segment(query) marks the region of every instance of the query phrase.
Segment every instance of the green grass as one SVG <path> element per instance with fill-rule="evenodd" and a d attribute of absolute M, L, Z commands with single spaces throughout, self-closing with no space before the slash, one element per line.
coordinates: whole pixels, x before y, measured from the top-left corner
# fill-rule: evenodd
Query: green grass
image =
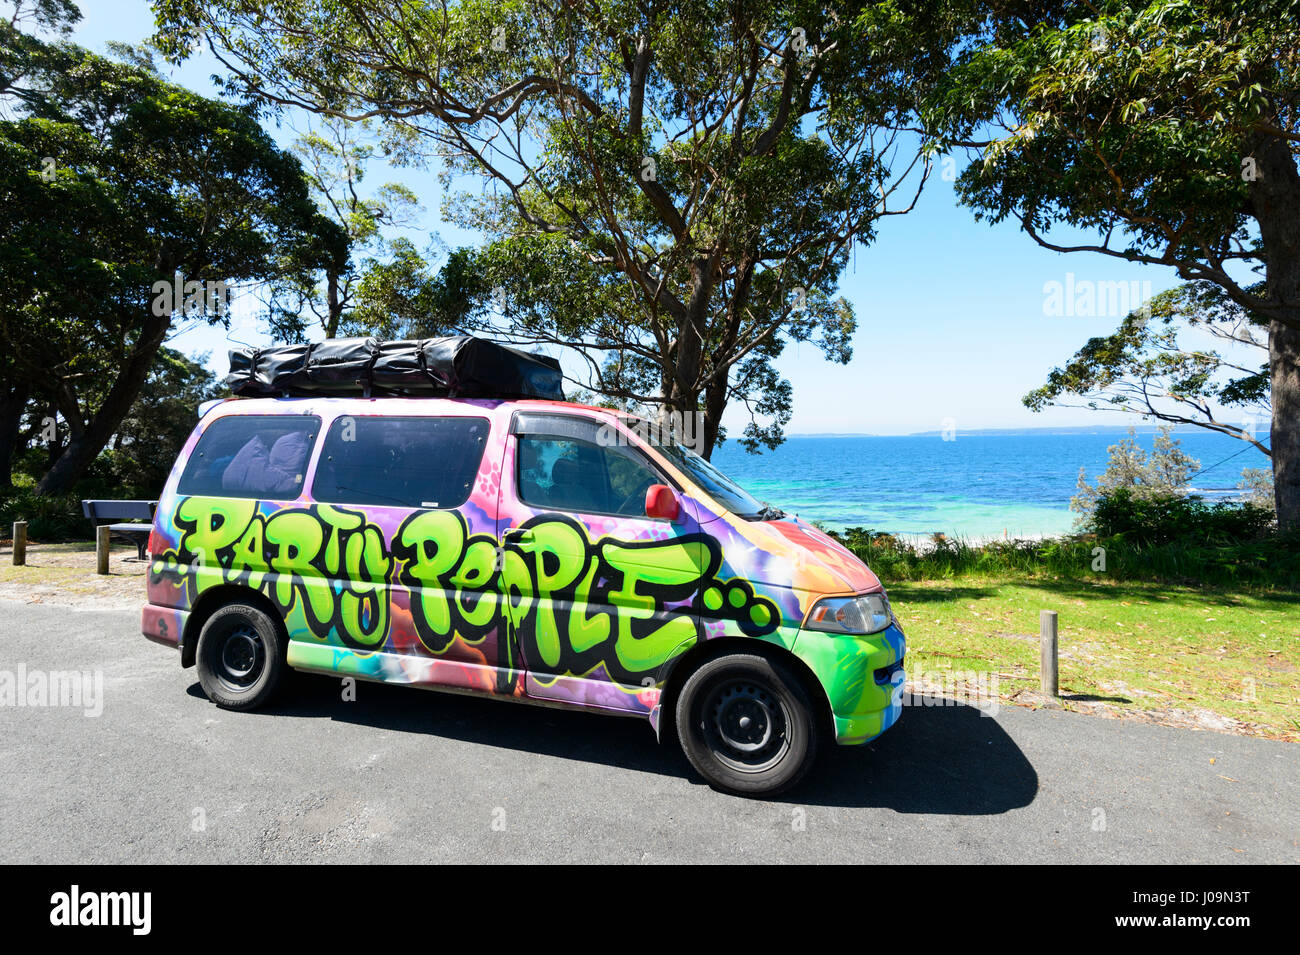
<path fill-rule="evenodd" d="M 1194 722 L 1199 710 L 1240 722 L 1237 731 L 1300 741 L 1300 596 L 1275 593 L 1248 594 L 1139 581 L 1119 581 L 1098 575 L 1093 579 L 968 574 L 954 579 L 886 581 L 892 603 L 909 639 L 909 679 L 918 665 L 927 673 L 951 669 L 998 673 L 999 695 L 1006 702 L 1026 690 L 1037 691 L 1039 676 L 1039 612 L 1054 609 L 1059 615 L 1060 685 L 1066 708 L 1092 708 L 1099 703 L 1118 714 L 1143 714 L 1173 722 Z M 1199 724 L 1214 726 L 1216 721 L 1201 718 Z"/>

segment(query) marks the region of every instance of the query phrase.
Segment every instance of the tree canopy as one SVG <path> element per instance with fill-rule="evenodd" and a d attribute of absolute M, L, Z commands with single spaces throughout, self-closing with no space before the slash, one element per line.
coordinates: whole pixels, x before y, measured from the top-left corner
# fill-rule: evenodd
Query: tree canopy
<path fill-rule="evenodd" d="M 1272 455 L 1261 427 L 1271 420 L 1271 395 L 1268 363 L 1267 322 L 1248 314 L 1212 282 L 1187 283 L 1156 296 L 1142 308 L 1127 315 L 1115 333 L 1090 339 L 1064 367 L 1052 370 L 1046 383 L 1026 396 L 1023 402 L 1034 411 L 1052 404 L 1079 406 L 1136 414 L 1175 424 L 1189 424 L 1245 440 L 1266 455 Z"/>
<path fill-rule="evenodd" d="M 1300 139 L 1300 6 L 1293 0 L 1121 0 L 1002 3 L 968 0 L 943 6 L 963 37 L 949 62 L 921 63 L 923 129 L 935 149 L 969 149 L 973 160 L 957 179 L 958 195 L 982 218 L 996 222 L 1012 217 L 1038 244 L 1057 251 L 1098 253 L 1173 270 L 1183 280 L 1214 283 L 1233 304 L 1268 323 L 1272 450 L 1278 519 L 1283 527 L 1300 526 L 1300 176 L 1295 161 Z M 885 0 L 862 11 L 858 23 L 868 44 L 899 44 L 930 29 L 926 10 L 905 0 Z"/>
<path fill-rule="evenodd" d="M 851 248 L 871 241 L 880 217 L 907 211 L 929 167 L 899 122 L 908 114 L 910 50 L 884 57 L 860 40 L 853 22 L 860 4 L 791 2 L 630 3 L 620 0 L 519 3 L 298 0 L 157 0 L 158 44 L 172 59 L 184 58 L 201 42 L 225 65 L 231 90 L 262 101 L 330 116 L 381 121 L 386 149 L 400 161 L 438 160 L 455 195 L 446 211 L 456 222 L 486 231 L 493 297 L 487 325 L 520 341 L 578 345 L 587 361 L 579 384 L 609 398 L 703 415 L 706 454 L 717 440 L 721 414 L 733 399 L 769 415 L 746 433 L 750 444 L 779 442 L 790 391 L 770 364 L 787 341 L 812 341 L 833 361 L 848 361 L 855 322 L 851 305 L 835 294 Z"/>
<path fill-rule="evenodd" d="M 283 280 L 286 257 L 296 269 L 316 269 L 347 236 L 316 210 L 297 159 L 277 148 L 251 108 L 220 104 L 163 81 L 142 54 L 127 63 L 101 57 L 66 42 L 48 43 L 0 22 L 0 95 L 19 118 L 0 121 L 0 203 L 8 211 L 0 225 L 0 355 L 4 383 L 0 401 L 0 460 L 6 480 L 20 418 L 30 401 L 48 408 L 51 466 L 38 485 L 43 494 L 69 489 L 120 427 L 169 335 L 188 322 L 228 321 L 229 288 L 237 283 Z"/>

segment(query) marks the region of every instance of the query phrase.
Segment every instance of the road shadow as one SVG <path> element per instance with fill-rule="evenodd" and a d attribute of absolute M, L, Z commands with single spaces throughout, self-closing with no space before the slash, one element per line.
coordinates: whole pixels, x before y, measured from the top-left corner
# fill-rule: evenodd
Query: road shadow
<path fill-rule="evenodd" d="M 888 592 L 892 601 L 902 604 L 916 604 L 939 603 L 974 600 L 995 596 L 999 591 L 996 586 L 962 584 L 948 586 L 941 589 L 902 581 L 896 581 L 888 584 Z"/>
<path fill-rule="evenodd" d="M 802 786 L 782 799 L 794 803 L 835 806 L 876 807 L 913 814 L 993 815 L 1030 805 L 1038 792 L 1038 776 L 1028 759 L 995 718 L 983 715 L 974 707 L 949 701 L 947 706 L 905 706 L 898 723 L 883 735 L 863 747 L 836 747 Z"/>
<path fill-rule="evenodd" d="M 774 800 L 792 805 L 889 808 L 902 813 L 984 815 L 1001 813 L 1031 804 L 1038 790 L 1038 776 L 1022 752 L 996 721 L 969 705 L 906 706 L 898 724 L 866 747 L 830 747 L 808 778 L 792 791 Z M 276 704 L 249 717 L 327 719 L 388 730 L 420 734 L 690 780 L 702 789 L 706 787 L 675 744 L 660 744 L 644 720 L 506 703 L 492 699 L 432 692 L 376 683 L 358 683 L 356 702 L 343 702 L 338 679 L 293 673 Z M 186 690 L 190 696 L 206 699 L 196 681 Z"/>
<path fill-rule="evenodd" d="M 1131 704 L 1133 701 L 1129 698 L 1121 696 L 1107 696 L 1091 694 L 1062 692 L 1059 695 L 1062 700 L 1073 702 L 1092 702 L 1126 704 Z"/>

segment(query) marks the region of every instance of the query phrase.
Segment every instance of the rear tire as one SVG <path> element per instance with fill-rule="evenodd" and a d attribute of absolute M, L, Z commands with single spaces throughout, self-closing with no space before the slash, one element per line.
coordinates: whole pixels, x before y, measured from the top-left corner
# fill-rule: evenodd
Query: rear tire
<path fill-rule="evenodd" d="M 680 745 L 691 764 L 714 788 L 741 796 L 771 796 L 785 791 L 798 784 L 815 764 L 818 750 L 818 731 L 811 700 L 796 676 L 780 663 L 755 654 L 732 654 L 707 661 L 688 677 L 678 698 L 675 717 Z"/>
<path fill-rule="evenodd" d="M 266 612 L 255 606 L 243 602 L 225 605 L 211 615 L 202 628 L 196 650 L 196 662 L 200 684 L 208 698 L 217 705 L 230 710 L 251 710 L 266 704 L 277 690 L 286 669 L 286 642 L 279 625 Z"/>

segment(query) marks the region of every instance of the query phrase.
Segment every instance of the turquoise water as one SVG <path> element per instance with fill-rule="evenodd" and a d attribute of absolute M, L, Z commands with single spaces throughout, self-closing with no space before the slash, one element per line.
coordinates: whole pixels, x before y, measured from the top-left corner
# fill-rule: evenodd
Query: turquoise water
<path fill-rule="evenodd" d="M 1124 431 L 1079 432 L 1034 431 L 965 435 L 946 442 L 938 435 L 879 437 L 792 437 L 776 450 L 750 456 L 733 440 L 714 451 L 713 462 L 759 499 L 835 528 L 858 526 L 904 534 L 946 533 L 951 536 L 978 537 L 1057 534 L 1071 529 L 1075 515 L 1067 509 L 1081 466 L 1093 477 L 1105 468 L 1109 447 L 1125 436 Z M 1177 433 L 1183 447 L 1205 470 L 1192 479 L 1192 486 L 1211 500 L 1232 495 L 1243 467 L 1268 467 L 1268 459 L 1254 448 L 1232 438 L 1199 430 Z M 1138 442 L 1149 450 L 1152 433 L 1139 431 Z"/>

